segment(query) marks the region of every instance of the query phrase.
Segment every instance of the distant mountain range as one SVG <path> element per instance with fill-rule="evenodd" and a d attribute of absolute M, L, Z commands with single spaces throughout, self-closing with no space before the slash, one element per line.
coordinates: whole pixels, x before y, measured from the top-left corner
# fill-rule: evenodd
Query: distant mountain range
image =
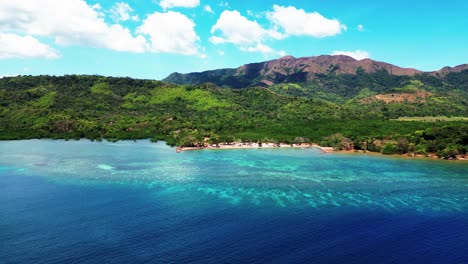
<path fill-rule="evenodd" d="M 183 74 L 175 72 L 167 77 L 162 81 L 179 84 L 197 84 L 210 82 L 222 87 L 241 88 L 256 86 L 270 87 L 276 84 L 285 83 L 305 83 L 313 81 L 322 76 L 331 74 L 340 75 L 354 75 L 362 73 L 375 73 L 385 71 L 390 75 L 399 76 L 412 76 L 422 74 L 427 74 L 440 78 L 448 74 L 453 72 L 457 73 L 468 69 L 468 64 L 464 64 L 454 67 L 445 67 L 437 71 L 429 72 L 424 72 L 416 69 L 399 67 L 385 62 L 376 61 L 369 59 L 357 60 L 348 56 L 342 55 L 321 55 L 323 56 L 296 58 L 290 56 L 286 56 L 279 59 L 256 63 L 247 64 L 234 69 L 221 69 Z"/>

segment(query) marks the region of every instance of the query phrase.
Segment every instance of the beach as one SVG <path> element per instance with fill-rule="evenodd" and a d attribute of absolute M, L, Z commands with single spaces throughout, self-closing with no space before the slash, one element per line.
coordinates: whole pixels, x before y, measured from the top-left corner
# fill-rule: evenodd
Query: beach
<path fill-rule="evenodd" d="M 311 148 L 313 147 L 318 148 L 324 152 L 332 152 L 334 151 L 332 147 L 323 147 L 313 143 L 310 144 L 306 143 L 301 144 L 269 143 L 243 143 L 237 142 L 232 144 L 225 143 L 215 144 L 198 147 L 177 147 L 176 151 L 178 152 L 195 150 L 210 149 L 243 149 L 266 148 Z"/>
<path fill-rule="evenodd" d="M 203 150 L 207 149 L 211 150 L 234 149 L 246 149 L 269 148 L 316 148 L 320 149 L 324 153 L 333 153 L 331 152 L 340 153 L 359 154 L 363 154 L 384 155 L 380 152 L 375 152 L 359 150 L 336 150 L 332 147 L 327 147 L 321 146 L 315 143 L 290 144 L 280 143 L 247 143 L 235 142 L 230 144 L 226 143 L 212 144 L 213 145 L 205 144 L 204 146 L 196 147 L 177 147 L 175 152 L 179 153 L 184 151 Z M 443 159 L 432 153 L 426 156 L 418 154 L 398 154 L 386 155 L 387 156 L 394 156 L 408 158 L 436 159 Z M 456 159 L 450 159 L 448 160 L 464 161 L 468 161 L 466 157 L 459 154 Z"/>

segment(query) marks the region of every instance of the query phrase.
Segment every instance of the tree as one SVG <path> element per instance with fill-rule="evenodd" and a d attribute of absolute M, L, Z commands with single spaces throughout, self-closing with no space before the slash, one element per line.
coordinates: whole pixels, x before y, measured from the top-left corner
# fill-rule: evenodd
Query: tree
<path fill-rule="evenodd" d="M 385 144 L 382 150 L 382 154 L 390 155 L 393 154 L 397 153 L 397 146 L 393 143 L 389 142 Z"/>
<path fill-rule="evenodd" d="M 397 143 L 396 148 L 397 146 L 397 151 L 399 154 L 403 154 L 408 152 L 409 150 L 409 141 L 407 137 L 398 137 L 397 139 Z"/>

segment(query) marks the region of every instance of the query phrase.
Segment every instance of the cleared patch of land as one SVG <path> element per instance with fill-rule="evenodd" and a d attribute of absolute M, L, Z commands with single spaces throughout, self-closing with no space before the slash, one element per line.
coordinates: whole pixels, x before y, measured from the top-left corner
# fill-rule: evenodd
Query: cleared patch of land
<path fill-rule="evenodd" d="M 382 94 L 378 94 L 374 96 L 368 98 L 360 99 L 361 103 L 367 104 L 378 101 L 381 101 L 387 104 L 392 103 L 410 102 L 411 103 L 425 103 L 427 100 L 427 98 L 433 95 L 432 93 L 423 91 L 416 91 L 418 92 L 410 93 L 398 93 Z"/>
<path fill-rule="evenodd" d="M 425 116 L 423 117 L 400 117 L 396 119 L 391 119 L 389 120 L 396 121 L 412 121 L 429 122 L 448 121 L 468 121 L 468 117 L 457 117 L 437 116 Z"/>

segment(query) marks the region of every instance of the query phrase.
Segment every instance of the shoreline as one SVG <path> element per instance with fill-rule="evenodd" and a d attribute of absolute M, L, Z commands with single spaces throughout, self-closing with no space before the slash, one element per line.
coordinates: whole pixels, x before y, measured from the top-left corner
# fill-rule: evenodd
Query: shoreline
<path fill-rule="evenodd" d="M 383 156 L 406 159 L 414 159 L 412 158 L 430 160 L 453 161 L 468 161 L 468 155 L 463 156 L 459 154 L 456 159 L 447 159 L 441 158 L 434 153 L 429 153 L 426 157 L 425 155 L 408 153 L 402 154 L 382 154 L 381 152 L 377 152 L 358 150 L 334 150 L 333 147 L 324 147 L 314 143 L 292 144 L 262 143 L 261 147 L 258 143 L 237 143 L 239 142 L 230 144 L 224 143 L 217 144 L 219 146 L 208 145 L 197 147 L 175 147 L 177 153 L 188 151 L 203 150 L 213 150 L 236 149 L 256 149 L 265 148 L 269 149 L 278 148 L 318 148 L 324 153 L 329 153 L 359 155 L 363 154 Z M 0 140 L 0 141 L 17 141 L 40 140 L 49 140 L 53 141 L 60 140 L 68 141 L 65 139 L 41 138 L 32 138 L 28 139 L 16 139 Z M 90 142 L 101 142 L 99 141 L 83 138 L 79 139 L 73 139 L 69 141 L 87 140 Z M 131 141 L 136 142 L 137 140 L 125 139 L 127 140 L 117 140 L 120 141 Z M 103 141 L 110 143 L 114 143 L 115 141 L 109 141 L 105 139 Z M 146 139 L 137 139 L 141 141 Z"/>
<path fill-rule="evenodd" d="M 418 154 L 395 154 L 387 155 L 380 152 L 376 152 L 357 150 L 334 150 L 333 147 L 324 147 L 314 143 L 298 144 L 288 144 L 280 143 L 282 144 L 270 143 L 262 143 L 261 145 L 257 143 L 233 143 L 231 144 L 223 143 L 215 146 L 213 145 L 208 145 L 200 147 L 177 147 L 176 150 L 177 153 L 188 151 L 205 150 L 214 150 L 237 149 L 259 149 L 264 148 L 268 149 L 281 148 L 318 148 L 324 153 L 351 154 L 357 154 L 361 155 L 363 154 L 384 156 L 393 157 L 398 157 L 406 159 L 414 159 L 412 158 L 421 159 L 435 160 L 458 161 L 468 161 L 468 157 L 457 157 L 457 159 L 445 159 L 441 158 L 434 154 L 430 154 L 426 156 Z"/>
<path fill-rule="evenodd" d="M 365 151 L 365 152 L 361 150 L 341 150 L 337 151 L 331 151 L 337 154 L 356 155 L 361 155 L 365 154 L 369 155 L 380 156 L 396 158 L 407 159 L 416 159 L 429 160 L 450 161 L 468 161 L 468 157 L 464 157 L 460 156 L 455 159 L 447 159 L 441 158 L 438 156 L 432 153 L 430 155 L 426 156 L 419 154 L 411 154 L 407 153 L 403 154 L 383 154 L 380 152 Z"/>
<path fill-rule="evenodd" d="M 282 144 L 270 143 L 264 143 L 260 144 L 256 143 L 234 143 L 230 144 L 224 143 L 223 144 L 203 146 L 201 147 L 177 147 L 176 152 L 180 152 L 198 150 L 211 150 L 234 149 L 253 149 L 266 148 L 270 149 L 277 148 L 317 148 L 324 152 L 324 153 L 335 152 L 332 147 L 323 147 L 316 144 L 288 144 L 280 143 Z"/>

